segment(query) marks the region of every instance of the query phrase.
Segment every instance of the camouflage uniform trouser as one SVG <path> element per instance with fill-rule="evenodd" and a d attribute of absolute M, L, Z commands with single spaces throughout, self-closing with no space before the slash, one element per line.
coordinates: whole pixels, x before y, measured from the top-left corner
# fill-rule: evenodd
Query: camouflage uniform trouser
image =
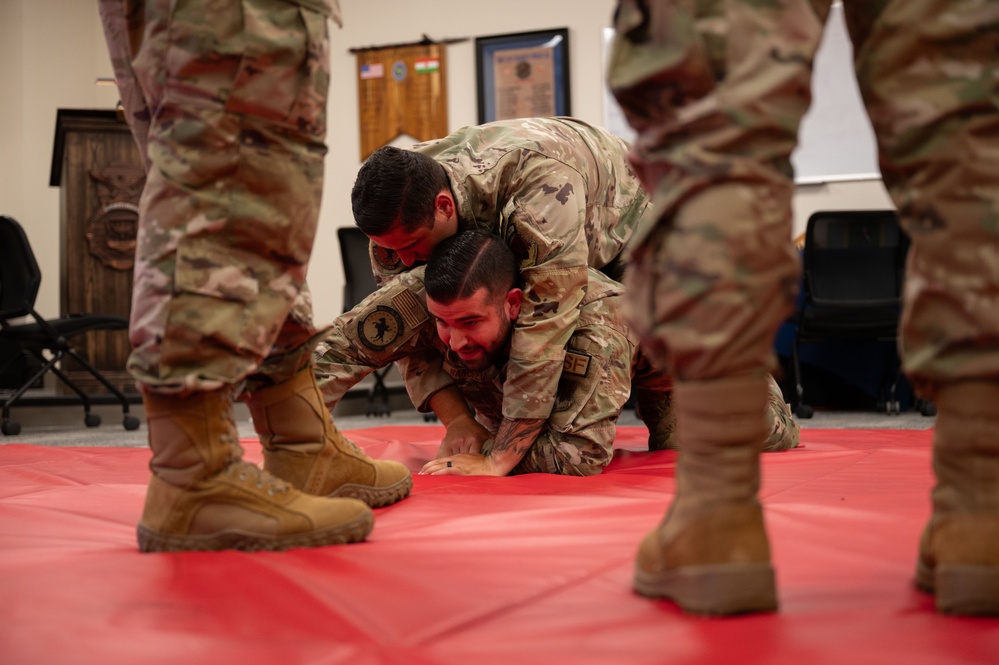
<path fill-rule="evenodd" d="M 636 403 L 636 413 L 649 429 L 649 450 L 679 449 L 679 442 L 676 430 L 676 418 L 672 408 L 671 393 L 658 389 L 645 387 L 640 377 L 636 376 L 633 386 Z M 779 386 L 772 376 L 768 375 L 767 379 L 768 391 L 768 400 L 766 408 L 766 425 L 767 437 L 762 447 L 762 452 L 777 452 L 797 447 L 800 442 L 800 427 L 795 420 Z"/>
<path fill-rule="evenodd" d="M 677 447 L 671 436 L 676 428 L 670 400 L 671 377 L 651 367 L 633 346 L 633 339 L 624 333 L 619 324 L 619 308 L 613 308 L 619 298 L 606 298 L 586 305 L 580 317 L 580 323 L 569 343 L 553 411 L 543 431 L 510 475 L 525 473 L 545 473 L 585 476 L 599 474 L 612 458 L 617 421 L 632 389 L 635 393 L 639 416 L 649 429 L 649 450 Z M 766 409 L 767 439 L 763 444 L 763 451 L 778 451 L 796 447 L 799 442 L 799 429 L 776 381 L 768 377 L 769 398 Z M 500 404 L 501 391 L 491 394 L 487 387 L 484 396 L 472 391 L 464 393 L 487 428 L 495 431 L 501 418 L 496 409 Z M 493 409 L 483 408 L 483 402 L 492 403 Z M 485 445 L 482 452 L 488 452 L 492 445 Z M 459 379 L 463 389 L 470 388 Z M 493 417 L 481 418 L 487 412 Z"/>
<path fill-rule="evenodd" d="M 611 63 L 610 84 L 639 135 L 633 150 L 639 173 L 652 198 L 658 227 L 639 243 L 628 278 L 634 320 L 649 354 L 663 358 L 668 347 L 678 381 L 697 381 L 761 372 L 773 366 L 772 337 L 794 301 L 799 266 L 789 242 L 793 185 L 789 160 L 809 98 L 811 66 L 831 0 L 782 0 L 774 2 L 620 0 L 616 17 L 617 38 Z M 904 364 L 921 393 L 930 398 L 942 381 L 999 376 L 999 118 L 996 107 L 997 47 L 999 40 L 999 5 L 990 0 L 844 0 L 860 88 L 877 136 L 883 177 L 913 242 L 908 262 L 900 345 Z"/>
<path fill-rule="evenodd" d="M 127 366 L 144 390 L 179 393 L 220 388 L 255 373 L 260 381 L 279 382 L 309 362 L 313 332 L 309 300 L 303 289 L 317 224 L 323 176 L 326 100 L 329 82 L 327 16 L 283 0 L 246 0 L 210 4 L 172 0 L 125 1 L 101 0 L 100 11 L 128 123 L 146 161 L 148 177 L 141 201 L 130 332 L 133 349 Z"/>

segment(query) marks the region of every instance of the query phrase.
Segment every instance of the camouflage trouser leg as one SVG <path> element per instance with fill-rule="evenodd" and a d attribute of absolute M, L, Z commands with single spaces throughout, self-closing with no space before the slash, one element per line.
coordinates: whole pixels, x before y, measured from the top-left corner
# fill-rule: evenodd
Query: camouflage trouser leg
<path fill-rule="evenodd" d="M 637 411 L 638 415 L 649 429 L 649 450 L 679 449 L 676 434 L 676 421 L 671 402 L 671 393 L 667 391 L 636 388 L 635 392 Z M 769 397 L 766 414 L 768 437 L 763 447 L 764 452 L 780 451 L 797 447 L 800 441 L 800 431 L 798 423 L 794 420 L 789 406 L 786 402 L 778 384 L 771 375 L 768 379 Z"/>
<path fill-rule="evenodd" d="M 932 398 L 940 383 L 958 380 L 999 377 L 999 106 L 996 89 L 999 76 L 999 11 L 996 3 L 979 0 L 898 0 L 878 3 L 844 2 L 844 8 L 854 48 L 858 81 L 877 136 L 884 179 L 913 243 L 908 259 L 900 344 L 904 365 L 920 394 Z"/>
<path fill-rule="evenodd" d="M 248 375 L 246 379 L 245 389 L 251 392 L 258 388 L 282 383 L 303 368 L 314 363 L 313 354 L 320 343 L 329 333 L 330 327 L 316 328 L 313 321 L 311 293 L 307 284 L 303 283 L 266 357 L 255 371 Z"/>
<path fill-rule="evenodd" d="M 676 380 L 703 380 L 760 370 L 772 365 L 772 334 L 790 306 L 795 283 L 793 258 L 785 255 L 789 233 L 790 157 L 807 103 L 812 60 L 830 0 L 788 0 L 772 3 L 707 0 L 691 2 L 620 0 L 609 81 L 638 135 L 634 149 L 638 171 L 652 196 L 657 228 L 638 245 L 628 277 L 634 317 L 647 352 L 664 360 L 671 353 Z M 876 3 L 848 0 L 843 4 L 854 49 L 859 84 L 877 136 L 884 179 L 912 238 L 901 330 L 902 360 L 920 392 L 931 398 L 939 382 L 999 376 L 999 115 L 995 98 L 999 22 L 994 3 L 981 0 L 888 0 Z"/>
<path fill-rule="evenodd" d="M 562 432 L 558 432 L 549 428 L 542 433 L 509 475 L 516 475 L 528 473 L 544 473 L 573 476 L 588 476 L 600 474 L 611 458 L 611 445 L 602 448 L 588 438 Z M 609 437 L 612 442 L 616 428 L 609 423 Z"/>
<path fill-rule="evenodd" d="M 676 418 L 673 410 L 670 391 L 648 390 L 636 388 L 635 392 L 636 414 L 649 429 L 648 449 L 654 451 L 670 449 L 678 449 L 678 443 L 676 437 Z"/>
<path fill-rule="evenodd" d="M 144 27 L 145 8 L 143 3 L 131 2 L 123 2 L 119 0 L 100 0 L 99 7 L 103 28 L 119 95 L 125 114 L 125 119 L 135 140 L 147 172 L 150 167 L 147 150 L 147 138 L 149 130 L 150 111 L 132 68 L 132 55 L 130 35 L 140 34 Z"/>
<path fill-rule="evenodd" d="M 799 446 L 800 441 L 800 429 L 798 424 L 793 418 L 789 405 L 786 401 L 779 386 L 773 376 L 768 376 L 768 402 L 766 416 L 769 435 L 767 440 L 764 444 L 763 452 L 771 452 L 785 450 Z"/>
<path fill-rule="evenodd" d="M 790 161 L 801 116 L 807 108 L 811 64 L 821 33 L 821 22 L 807 0 L 766 3 L 736 2 L 646 2 L 623 0 L 619 3 L 609 82 L 638 136 L 632 150 L 636 168 L 653 201 L 650 212 L 658 223 L 645 238 L 634 238 L 632 260 L 626 275 L 631 319 L 642 338 L 642 349 L 659 368 L 670 367 L 675 382 L 701 382 L 737 375 L 763 375 L 776 365 L 772 346 L 775 332 L 793 306 L 800 264 L 791 242 L 791 197 L 793 190 Z"/>
<path fill-rule="evenodd" d="M 672 405 L 672 380 L 668 373 L 655 367 L 641 350 L 635 357 L 632 382 L 632 394 L 635 400 L 636 414 L 649 430 L 648 446 L 650 450 L 677 449 L 676 420 Z"/>
<path fill-rule="evenodd" d="M 166 392 L 208 390 L 239 381 L 268 361 L 262 370 L 278 382 L 308 362 L 313 334 L 309 299 L 301 296 L 317 223 L 323 172 L 326 97 L 329 83 L 327 22 L 324 15 L 278 0 L 250 0 L 211 6 L 167 0 L 140 2 L 102 2 L 101 9 L 116 74 L 122 73 L 123 103 L 141 149 L 144 144 L 150 170 L 141 203 L 130 333 L 133 349 L 128 368 L 145 389 Z"/>

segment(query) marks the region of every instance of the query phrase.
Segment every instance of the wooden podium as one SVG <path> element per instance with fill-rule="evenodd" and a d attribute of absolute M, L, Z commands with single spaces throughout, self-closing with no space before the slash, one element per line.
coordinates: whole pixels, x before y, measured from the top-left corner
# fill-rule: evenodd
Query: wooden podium
<path fill-rule="evenodd" d="M 134 256 L 138 217 L 138 202 L 145 180 L 143 163 L 126 123 L 112 110 L 58 109 L 49 186 L 60 186 L 60 316 L 68 316 L 77 313 L 106 313 L 128 318 L 130 310 Z M 75 340 L 74 347 L 119 389 L 134 392 L 136 386 L 125 369 L 130 347 L 126 331 L 93 331 Z M 76 367 L 68 359 L 62 369 L 88 393 L 107 392 L 90 374 Z"/>

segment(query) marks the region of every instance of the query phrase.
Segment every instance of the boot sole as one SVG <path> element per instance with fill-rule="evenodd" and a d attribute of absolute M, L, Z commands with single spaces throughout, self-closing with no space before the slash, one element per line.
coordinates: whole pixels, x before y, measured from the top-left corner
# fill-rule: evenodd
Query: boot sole
<path fill-rule="evenodd" d="M 380 488 L 367 485 L 361 485 L 348 483 L 341 486 L 327 496 L 335 498 L 352 498 L 361 500 L 372 508 L 384 507 L 395 503 L 407 497 L 412 489 L 413 481 L 411 476 L 407 476 L 391 486 Z"/>
<path fill-rule="evenodd" d="M 921 590 L 935 595 L 936 608 L 939 612 L 958 615 L 999 615 L 999 567 L 958 564 L 940 565 L 934 568 L 930 568 L 920 561 L 917 566 L 916 585 Z"/>
<path fill-rule="evenodd" d="M 346 544 L 364 540 L 374 527 L 374 516 L 366 511 L 351 521 L 321 530 L 283 536 L 265 536 L 234 530 L 205 535 L 177 534 L 164 534 L 153 531 L 141 525 L 137 529 L 137 539 L 140 552 L 212 551 L 227 550 L 254 551 L 280 551 L 294 548 Z"/>
<path fill-rule="evenodd" d="M 648 573 L 635 567 L 634 588 L 641 595 L 654 598 L 667 598 L 673 601 L 686 612 L 705 615 L 726 615 L 746 613 L 775 611 L 778 606 L 774 570 L 769 563 L 750 564 L 727 564 L 688 566 L 658 573 Z"/>

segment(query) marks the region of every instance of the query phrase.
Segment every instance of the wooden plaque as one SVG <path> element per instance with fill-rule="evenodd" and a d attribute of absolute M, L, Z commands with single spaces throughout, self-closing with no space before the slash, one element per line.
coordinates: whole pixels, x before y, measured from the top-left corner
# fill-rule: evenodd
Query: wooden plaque
<path fill-rule="evenodd" d="M 373 152 L 402 135 L 408 135 L 420 141 L 443 137 L 448 133 L 445 67 L 445 44 L 429 43 L 355 50 L 358 68 L 359 111 L 362 161 Z"/>

